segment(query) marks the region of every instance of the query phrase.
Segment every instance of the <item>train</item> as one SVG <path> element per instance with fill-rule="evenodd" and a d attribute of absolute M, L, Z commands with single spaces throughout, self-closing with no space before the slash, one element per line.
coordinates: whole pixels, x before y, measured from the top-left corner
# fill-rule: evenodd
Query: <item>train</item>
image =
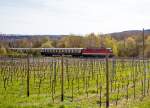
<path fill-rule="evenodd" d="M 25 53 L 33 52 L 35 51 L 40 52 L 41 55 L 46 56 L 63 56 L 61 55 L 67 56 L 65 55 L 69 56 L 69 55 L 73 57 L 105 57 L 107 54 L 109 57 L 113 57 L 113 52 L 111 48 L 9 48 L 9 50 L 20 52 Z"/>

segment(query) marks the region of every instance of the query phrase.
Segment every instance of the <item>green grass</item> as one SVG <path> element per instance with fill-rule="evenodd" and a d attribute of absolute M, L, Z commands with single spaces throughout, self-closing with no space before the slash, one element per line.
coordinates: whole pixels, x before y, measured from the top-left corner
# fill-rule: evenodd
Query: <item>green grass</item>
<path fill-rule="evenodd" d="M 105 107 L 106 92 L 105 85 L 106 87 L 105 76 L 105 62 L 102 60 L 94 60 L 68 59 L 68 66 L 65 60 L 64 63 L 64 102 L 61 102 L 61 62 L 56 58 L 34 58 L 35 62 L 30 63 L 30 95 L 28 98 L 26 95 L 27 84 L 26 82 L 27 60 L 23 58 L 19 58 L 18 62 L 10 61 L 0 61 L 0 108 L 99 108 L 99 95 L 100 88 L 99 90 L 100 83 L 102 86 L 102 108 Z M 142 89 L 141 84 L 141 80 L 143 80 L 143 66 L 142 61 L 135 61 L 136 65 L 133 65 L 131 60 L 124 62 L 117 60 L 116 68 L 116 72 L 114 78 L 111 77 L 111 79 L 115 80 L 112 85 L 112 93 L 110 90 L 110 101 L 111 107 L 115 108 L 116 106 L 115 104 L 118 99 L 118 108 L 122 100 L 125 100 L 126 96 L 126 86 L 129 81 L 128 98 L 132 101 L 128 101 L 129 105 L 128 104 L 123 106 L 125 108 L 135 107 L 140 108 L 148 108 L 149 104 L 148 103 L 149 98 L 146 98 L 141 102 L 138 100 L 134 102 L 133 94 L 134 92 L 133 83 L 133 79 L 136 80 L 136 96 L 137 100 L 141 95 L 141 91 Z M 54 103 L 52 97 L 52 82 L 55 78 L 55 71 L 56 73 L 55 91 L 54 96 Z M 112 74 L 112 63 L 110 60 L 109 65 L 109 70 L 111 76 Z M 3 78 L 8 78 L 6 83 L 6 91 L 4 88 L 4 82 Z M 72 79 L 73 81 L 73 103 L 72 100 Z M 57 60 L 56 67 L 51 61 Z M 148 72 L 147 79 L 150 79 L 150 75 Z M 98 81 L 98 95 L 97 92 L 97 79 Z M 41 79 L 41 84 L 39 90 L 39 83 Z M 150 69 L 149 68 L 150 64 L 148 64 L 146 68 Z M 119 95 L 118 92 L 118 86 L 119 88 Z M 46 60 L 52 60 L 48 62 Z M 68 89 L 68 84 L 70 85 Z M 11 58 L 8 59 L 11 60 Z M 68 82 L 69 78 L 69 84 Z M 98 75 L 98 80 L 97 78 Z"/>

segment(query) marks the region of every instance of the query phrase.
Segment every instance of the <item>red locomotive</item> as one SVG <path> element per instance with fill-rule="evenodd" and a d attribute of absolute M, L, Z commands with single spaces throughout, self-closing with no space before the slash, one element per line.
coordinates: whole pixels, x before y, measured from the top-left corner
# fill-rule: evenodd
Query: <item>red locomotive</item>
<path fill-rule="evenodd" d="M 85 48 L 87 49 L 82 49 L 81 54 L 84 56 L 98 56 L 105 57 L 107 55 L 112 56 L 112 52 L 111 48 L 105 48 L 93 49 Z"/>

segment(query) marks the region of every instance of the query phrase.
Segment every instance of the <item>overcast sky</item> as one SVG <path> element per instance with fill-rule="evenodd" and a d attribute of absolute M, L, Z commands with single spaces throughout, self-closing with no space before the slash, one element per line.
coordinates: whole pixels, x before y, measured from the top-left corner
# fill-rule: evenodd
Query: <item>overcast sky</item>
<path fill-rule="evenodd" d="M 146 28 L 150 28 L 150 0 L 0 0 L 0 33 L 27 34 L 72 34 L 70 33 L 77 34 L 85 34 L 93 32 L 98 33 L 107 33 L 128 30 L 132 30 Z"/>

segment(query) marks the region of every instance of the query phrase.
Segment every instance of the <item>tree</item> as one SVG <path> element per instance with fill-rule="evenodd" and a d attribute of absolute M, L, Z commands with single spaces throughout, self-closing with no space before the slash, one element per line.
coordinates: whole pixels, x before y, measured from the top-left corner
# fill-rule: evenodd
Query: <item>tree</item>
<path fill-rule="evenodd" d="M 99 48 L 100 46 L 100 37 L 95 35 L 94 33 L 90 33 L 92 34 L 88 34 L 85 38 L 84 36 L 84 41 L 83 46 L 87 48 Z"/>
<path fill-rule="evenodd" d="M 14 46 L 22 48 L 28 48 L 26 47 L 30 48 L 33 46 L 31 45 L 33 45 L 31 40 L 27 39 L 20 39 L 22 40 L 18 40 L 14 43 L 17 44 Z"/>
<path fill-rule="evenodd" d="M 42 43 L 45 43 L 50 40 L 49 37 L 45 37 L 45 35 L 42 39 Z"/>
<path fill-rule="evenodd" d="M 144 51 L 144 53 L 146 57 L 150 57 L 150 46 L 147 46 Z"/>
<path fill-rule="evenodd" d="M 54 47 L 52 45 L 52 41 L 48 41 L 44 43 L 40 46 L 43 48 L 49 48 Z"/>
<path fill-rule="evenodd" d="M 149 35 L 145 41 L 145 48 L 144 53 L 146 57 L 150 57 L 150 37 Z"/>
<path fill-rule="evenodd" d="M 58 42 L 56 46 L 60 48 L 65 48 L 66 47 L 65 42 L 67 39 L 67 37 L 63 37 L 59 40 L 58 41 Z"/>
<path fill-rule="evenodd" d="M 128 37 L 126 40 L 126 46 L 127 52 L 127 56 L 136 56 L 136 42 L 134 38 L 132 37 Z"/>
<path fill-rule="evenodd" d="M 119 54 L 118 49 L 118 45 L 116 40 L 109 35 L 107 35 L 106 37 L 105 35 L 104 42 L 104 47 L 108 48 L 112 48 L 113 52 L 114 55 L 118 56 L 118 52 Z"/>
<path fill-rule="evenodd" d="M 57 45 L 58 47 L 62 47 L 63 49 L 63 47 L 70 48 L 79 48 L 83 46 L 82 44 L 83 42 L 83 37 L 79 36 L 71 35 L 70 36 L 66 36 L 62 38 L 59 40 Z"/>
<path fill-rule="evenodd" d="M 69 47 L 72 48 L 78 48 L 82 47 L 82 37 L 73 35 L 71 35 L 68 37 L 67 38 L 65 42 L 65 46 L 69 48 Z"/>
<path fill-rule="evenodd" d="M 0 49 L 0 55 L 4 55 L 7 54 L 7 51 L 5 47 L 1 46 Z"/>
<path fill-rule="evenodd" d="M 118 53 L 118 57 L 119 56 L 125 57 L 127 54 L 127 53 L 126 49 L 124 45 L 124 41 L 122 40 L 121 40 L 117 42 Z"/>
<path fill-rule="evenodd" d="M 41 38 L 37 37 L 34 37 L 31 39 L 32 43 L 32 47 L 35 48 L 41 47 L 42 42 Z"/>
<path fill-rule="evenodd" d="M 53 47 L 52 43 L 53 43 L 52 39 L 51 41 L 49 37 L 44 37 L 43 39 L 42 37 L 41 46 L 43 48 L 49 48 Z"/>

